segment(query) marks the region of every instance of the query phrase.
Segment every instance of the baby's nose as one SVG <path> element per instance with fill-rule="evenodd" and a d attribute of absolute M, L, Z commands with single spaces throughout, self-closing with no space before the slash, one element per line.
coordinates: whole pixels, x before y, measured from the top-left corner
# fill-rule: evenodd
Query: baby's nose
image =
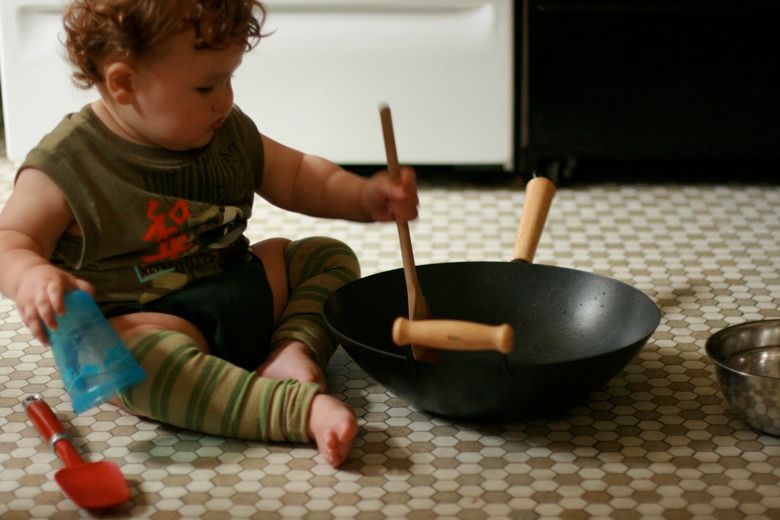
<path fill-rule="evenodd" d="M 217 94 L 214 99 L 213 108 L 214 112 L 222 112 L 232 105 L 233 101 L 233 93 L 232 84 L 229 79 L 222 87 L 218 89 Z"/>

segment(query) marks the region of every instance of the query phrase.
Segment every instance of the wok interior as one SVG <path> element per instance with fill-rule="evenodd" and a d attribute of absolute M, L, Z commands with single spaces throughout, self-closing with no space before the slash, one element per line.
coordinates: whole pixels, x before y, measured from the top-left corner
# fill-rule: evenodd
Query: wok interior
<path fill-rule="evenodd" d="M 616 280 L 573 269 L 515 262 L 463 262 L 417 266 L 420 282 L 435 318 L 460 319 L 492 324 L 509 323 L 515 328 L 515 343 L 508 362 L 513 365 L 536 365 L 562 363 L 599 356 L 643 341 L 653 332 L 660 318 L 657 307 L 648 297 L 636 289 Z M 407 314 L 406 291 L 402 269 L 372 275 L 354 282 L 334 293 L 326 304 L 325 316 L 330 326 L 352 342 L 387 356 L 405 356 L 404 351 L 392 343 L 391 328 L 394 318 Z M 442 352 L 443 358 L 456 356 L 460 359 L 493 359 L 501 355 L 494 352 Z"/>

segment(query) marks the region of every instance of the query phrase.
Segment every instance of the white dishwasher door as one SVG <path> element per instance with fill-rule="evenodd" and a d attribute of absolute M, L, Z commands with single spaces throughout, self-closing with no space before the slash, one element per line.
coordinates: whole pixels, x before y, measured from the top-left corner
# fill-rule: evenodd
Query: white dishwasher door
<path fill-rule="evenodd" d="M 509 0 L 269 0 L 266 31 L 275 31 L 245 58 L 245 65 L 236 73 L 235 86 L 237 103 L 253 116 L 264 133 L 294 146 L 345 163 L 382 164 L 385 160 L 378 110 L 379 103 L 387 101 L 392 109 L 400 162 L 418 164 L 499 164 L 511 167 L 513 155 L 513 2 Z"/>
<path fill-rule="evenodd" d="M 246 56 L 234 79 L 235 102 L 254 119 L 263 133 L 290 146 L 345 164 L 384 164 L 385 158 L 378 112 L 379 103 L 386 102 L 392 107 L 399 158 L 403 164 L 500 165 L 511 169 L 514 156 L 513 114 L 513 1 L 507 0 L 267 0 L 268 15 L 264 29 L 269 35 Z M 67 112 L 73 111 L 96 96 L 95 91 L 82 92 L 71 85 L 69 69 L 63 58 L 61 20 L 63 0 L 2 0 L 0 15 L 1 68 L 7 151 L 10 159 L 18 161 Z"/>

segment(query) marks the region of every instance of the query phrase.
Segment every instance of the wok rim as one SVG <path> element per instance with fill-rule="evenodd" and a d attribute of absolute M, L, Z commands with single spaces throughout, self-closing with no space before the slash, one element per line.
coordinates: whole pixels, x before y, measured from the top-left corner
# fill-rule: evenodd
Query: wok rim
<path fill-rule="evenodd" d="M 648 315 L 653 308 L 652 316 L 646 318 L 648 330 L 631 342 L 610 349 L 607 353 L 622 351 L 637 345 L 641 348 L 650 338 L 660 323 L 662 314 L 656 302 L 644 292 L 614 277 L 573 268 L 546 264 L 537 264 L 525 262 L 521 260 L 504 261 L 464 261 L 417 264 L 417 269 L 432 269 L 438 266 L 463 266 L 480 265 L 499 266 L 522 265 L 532 268 L 562 270 L 572 273 L 576 276 L 585 276 L 603 280 L 637 294 L 649 304 L 647 309 Z M 383 277 L 397 276 L 394 272 L 403 275 L 403 268 L 396 268 L 375 273 L 352 281 L 331 293 L 325 301 L 322 314 L 326 325 L 338 336 L 347 337 L 352 345 L 348 346 L 339 341 L 348 353 L 350 348 L 359 347 L 387 358 L 418 363 L 408 352 L 408 348 L 398 347 L 398 353 L 368 345 L 340 332 L 331 319 L 332 314 L 334 318 L 337 313 L 331 310 L 340 292 L 347 291 L 349 287 L 355 287 L 367 280 Z M 538 367 L 563 364 L 596 358 L 606 353 L 602 352 L 594 355 L 586 355 L 563 360 L 557 360 L 534 363 L 523 363 L 515 366 Z M 505 353 L 503 357 L 508 358 Z"/>

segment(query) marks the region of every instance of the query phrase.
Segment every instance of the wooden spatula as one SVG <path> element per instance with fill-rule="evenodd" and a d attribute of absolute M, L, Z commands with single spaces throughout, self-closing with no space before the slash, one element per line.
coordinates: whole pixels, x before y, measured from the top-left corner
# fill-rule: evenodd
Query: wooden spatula
<path fill-rule="evenodd" d="M 397 225 L 407 291 L 409 319 L 414 320 L 430 319 L 431 311 L 421 289 L 417 274 L 408 222 L 397 221 Z M 396 182 L 400 182 L 400 168 L 397 155 L 391 113 L 389 106 L 384 104 L 379 107 L 387 159 L 387 166 L 390 178 Z M 435 361 L 438 356 L 435 350 L 431 350 L 417 344 L 411 344 L 413 356 L 416 360 Z"/>

